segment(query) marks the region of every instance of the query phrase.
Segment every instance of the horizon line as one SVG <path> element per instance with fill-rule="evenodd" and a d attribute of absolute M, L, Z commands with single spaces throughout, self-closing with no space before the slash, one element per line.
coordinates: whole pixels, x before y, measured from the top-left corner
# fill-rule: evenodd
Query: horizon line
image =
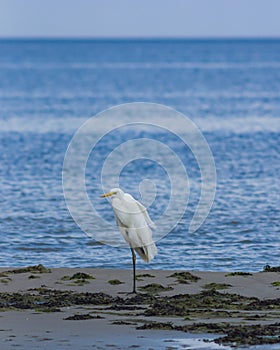
<path fill-rule="evenodd" d="M 156 41 L 165 40 L 176 41 L 174 40 L 183 41 L 195 41 L 193 40 L 201 41 L 205 40 L 209 41 L 213 40 L 214 41 L 223 41 L 227 40 L 231 41 L 238 40 L 242 40 L 246 41 L 251 40 L 280 40 L 280 36 L 256 36 L 258 35 L 250 36 L 68 36 L 70 35 L 64 36 L 0 36 L 0 40 L 28 41 L 45 40 L 55 40 L 60 41 L 64 40 L 75 41 L 103 41 L 101 40 L 108 41 Z"/>

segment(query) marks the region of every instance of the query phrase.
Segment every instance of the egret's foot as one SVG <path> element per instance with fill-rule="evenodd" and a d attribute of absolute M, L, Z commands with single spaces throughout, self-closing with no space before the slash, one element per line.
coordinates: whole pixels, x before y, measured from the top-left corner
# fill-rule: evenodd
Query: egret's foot
<path fill-rule="evenodd" d="M 118 292 L 118 294 L 127 295 L 138 295 L 140 294 L 136 291 L 131 291 L 133 292 Z"/>
<path fill-rule="evenodd" d="M 134 291 L 126 293 L 126 295 L 137 295 L 138 294 L 136 290 L 134 290 Z"/>

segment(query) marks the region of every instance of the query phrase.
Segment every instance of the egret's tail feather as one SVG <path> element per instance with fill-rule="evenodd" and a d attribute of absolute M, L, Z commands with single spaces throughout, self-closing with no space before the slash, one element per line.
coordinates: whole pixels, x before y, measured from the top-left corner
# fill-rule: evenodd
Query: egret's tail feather
<path fill-rule="evenodd" d="M 145 246 L 139 247 L 134 248 L 135 250 L 138 254 L 144 261 L 148 263 L 148 262 L 152 260 L 157 253 L 157 248 L 155 244 L 153 243 L 150 244 Z"/>

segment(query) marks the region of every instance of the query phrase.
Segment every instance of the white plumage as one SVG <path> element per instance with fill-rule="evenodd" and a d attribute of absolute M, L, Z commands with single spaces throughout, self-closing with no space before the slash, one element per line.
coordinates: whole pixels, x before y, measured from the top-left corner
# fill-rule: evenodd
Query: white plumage
<path fill-rule="evenodd" d="M 146 209 L 141 203 L 136 200 L 129 194 L 123 192 L 120 188 L 115 188 L 100 197 L 112 197 L 112 205 L 118 227 L 125 240 L 130 246 L 132 254 L 134 271 L 134 285 L 133 292 L 136 292 L 135 287 L 135 263 L 136 259 L 134 249 L 144 261 L 148 262 L 153 259 L 157 252 L 157 248 L 152 238 L 152 233 L 151 229 L 155 229 L 155 225 L 150 218 Z"/>

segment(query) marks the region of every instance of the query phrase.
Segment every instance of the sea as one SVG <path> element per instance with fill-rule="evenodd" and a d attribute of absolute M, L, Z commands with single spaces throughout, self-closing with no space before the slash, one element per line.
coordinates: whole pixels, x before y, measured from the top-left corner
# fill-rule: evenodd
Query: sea
<path fill-rule="evenodd" d="M 86 121 L 115 106 L 139 102 L 166 106 L 189 118 L 198 128 L 209 146 L 215 165 L 215 196 L 208 216 L 195 232 L 188 229 L 201 194 L 201 178 L 200 169 L 190 150 L 182 147 L 175 134 L 153 128 L 149 130 L 115 130 L 111 136 L 104 138 L 102 147 L 97 148 L 99 162 L 89 161 L 86 173 L 88 197 L 92 204 L 98 207 L 95 213 L 111 224 L 116 235 L 120 235 L 116 226 L 111 206 L 107 199 L 101 202 L 100 195 L 109 190 L 110 178 L 105 189 L 99 181 L 103 164 L 115 148 L 132 139 L 145 137 L 169 146 L 186 167 L 190 185 L 188 206 L 184 214 L 172 229 L 157 241 L 158 254 L 148 265 L 138 258 L 137 267 L 144 269 L 155 269 L 217 271 L 262 271 L 265 265 L 280 266 L 280 225 L 279 220 L 280 194 L 280 40 L 195 39 L 113 39 L 84 40 L 58 39 L 0 39 L 0 206 L 0 267 L 13 267 L 42 264 L 49 267 L 80 267 L 131 268 L 131 254 L 128 248 L 104 243 L 97 234 L 106 234 L 106 227 L 97 221 L 91 232 L 85 232 L 73 219 L 64 196 L 62 176 L 64 160 L 70 142 L 77 131 Z M 151 159 L 141 158 L 141 146 L 133 144 L 129 150 L 139 158 L 121 166 L 120 187 L 141 201 L 140 184 L 147 180 L 152 192 L 158 186 L 157 194 L 148 211 L 152 220 L 157 221 L 168 205 L 169 175 L 164 166 Z M 186 205 L 181 199 L 176 203 L 180 207 Z M 159 147 L 159 155 L 165 147 Z"/>

